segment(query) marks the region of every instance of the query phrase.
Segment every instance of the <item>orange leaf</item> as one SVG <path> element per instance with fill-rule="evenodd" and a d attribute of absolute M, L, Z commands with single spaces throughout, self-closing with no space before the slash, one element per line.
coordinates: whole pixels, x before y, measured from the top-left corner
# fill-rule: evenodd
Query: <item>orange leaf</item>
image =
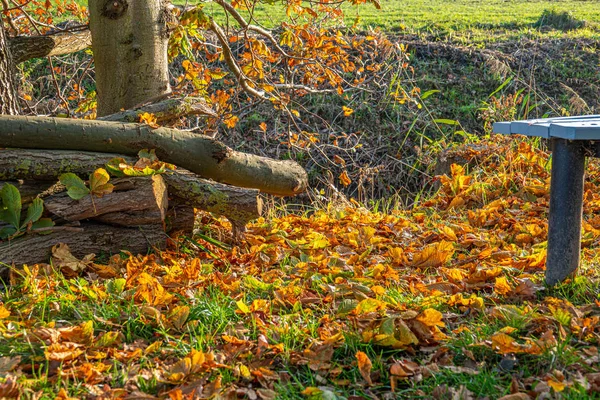
<path fill-rule="evenodd" d="M 450 259 L 454 253 L 454 245 L 450 242 L 443 241 L 426 246 L 421 252 L 414 255 L 412 264 L 414 267 L 423 268 L 437 267 L 446 264 Z"/>
<path fill-rule="evenodd" d="M 339 178 L 340 182 L 343 186 L 348 186 L 352 182 L 348 175 L 346 171 L 344 171 L 340 174 Z"/>
<path fill-rule="evenodd" d="M 491 338 L 492 344 L 492 348 L 496 351 L 501 354 L 520 353 L 524 352 L 524 346 L 519 344 L 510 336 L 506 334 L 502 333 L 495 333 Z"/>
<path fill-rule="evenodd" d="M 361 374 L 363 378 L 364 378 L 368 385 L 373 385 L 370 374 L 372 367 L 372 363 L 368 356 L 364 352 L 358 351 L 356 354 L 356 358 L 358 363 L 358 367 Z"/>

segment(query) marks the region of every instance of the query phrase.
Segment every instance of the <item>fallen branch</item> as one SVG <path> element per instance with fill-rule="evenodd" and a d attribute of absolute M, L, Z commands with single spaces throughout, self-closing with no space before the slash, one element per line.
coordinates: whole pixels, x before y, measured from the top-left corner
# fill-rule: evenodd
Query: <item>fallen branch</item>
<path fill-rule="evenodd" d="M 98 118 L 98 120 L 107 121 L 128 122 L 132 123 L 140 121 L 140 114 L 147 113 L 153 114 L 156 118 L 158 123 L 162 123 L 188 115 L 199 115 L 216 117 L 216 113 L 210 108 L 204 99 L 200 98 L 195 98 L 188 97 L 184 98 L 177 98 L 164 100 L 156 103 L 144 105 L 135 109 L 123 111 Z"/>
<path fill-rule="evenodd" d="M 183 204 L 224 216 L 237 225 L 245 225 L 248 221 L 258 218 L 262 211 L 262 204 L 258 196 L 258 190 L 252 189 L 239 188 L 202 179 L 188 171 L 177 169 L 176 171 L 161 175 L 167 184 L 169 193 L 179 198 L 174 200 L 176 204 Z M 84 178 L 97 168 L 104 167 L 112 158 L 124 156 L 117 154 L 72 151 L 64 150 L 34 150 L 12 149 L 10 150 L 0 150 L 0 179 L 7 180 L 43 181 L 55 182 L 62 173 L 71 172 Z M 131 164 L 135 163 L 136 158 L 125 156 L 125 160 Z M 43 182 L 38 183 L 43 186 Z"/>
<path fill-rule="evenodd" d="M 38 36 L 17 36 L 9 39 L 9 44 L 15 64 L 18 64 L 33 58 L 40 58 L 48 56 L 55 56 L 73 53 L 87 48 L 91 46 L 91 34 L 87 26 L 83 26 L 81 30 L 74 30 L 64 31 Z"/>
<path fill-rule="evenodd" d="M 145 148 L 155 149 L 159 158 L 182 167 L 198 174 L 203 177 L 237 186 L 259 189 L 263 192 L 283 196 L 294 195 L 303 192 L 307 186 L 307 174 L 301 166 L 292 161 L 281 161 L 235 151 L 224 144 L 207 136 L 165 128 L 152 129 L 146 125 L 99 121 L 77 120 L 41 117 L 0 116 L 0 146 L 5 147 L 76 150 L 118 153 L 132 155 Z"/>

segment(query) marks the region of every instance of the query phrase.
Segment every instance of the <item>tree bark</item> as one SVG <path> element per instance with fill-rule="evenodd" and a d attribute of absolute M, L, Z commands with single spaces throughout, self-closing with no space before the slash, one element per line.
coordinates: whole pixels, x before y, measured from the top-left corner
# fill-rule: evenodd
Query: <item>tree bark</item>
<path fill-rule="evenodd" d="M 91 44 L 91 34 L 87 26 L 83 26 L 78 30 L 73 30 L 58 32 L 40 36 L 19 36 L 11 38 L 8 40 L 14 63 L 18 64 L 33 58 L 40 58 L 48 56 L 55 56 L 73 53 L 88 48 Z"/>
<path fill-rule="evenodd" d="M 145 148 L 154 149 L 161 160 L 175 164 L 207 178 L 236 186 L 259 189 L 263 192 L 282 196 L 297 195 L 307 188 L 307 174 L 300 165 L 292 161 L 281 161 L 235 151 L 218 141 L 207 136 L 165 128 L 152 129 L 147 125 L 85 120 L 74 120 L 57 118 L 37 117 L 3 116 L 0 120 L 0 147 L 77 150 L 118 153 L 132 155 Z M 15 179 L 4 176 L 6 169 L 0 168 L 0 180 Z M 63 160 L 69 164 L 77 160 Z M 23 163 L 29 162 L 23 158 Z"/>
<path fill-rule="evenodd" d="M 258 190 L 239 188 L 202 179 L 188 171 L 179 170 L 161 175 L 165 180 L 169 192 L 180 199 L 175 199 L 178 204 L 186 204 L 193 207 L 222 215 L 239 225 L 245 225 L 248 221 L 258 218 L 262 212 L 262 203 L 258 196 Z M 97 168 L 104 167 L 112 158 L 124 156 L 116 154 L 81 152 L 62 150 L 51 151 L 43 150 L 0 150 L 0 179 L 12 180 L 23 179 L 27 183 L 32 180 L 39 181 L 56 181 L 59 175 L 66 172 L 71 172 L 84 178 Z M 125 156 L 125 160 L 132 164 L 136 161 L 133 157 Z"/>
<path fill-rule="evenodd" d="M 3 25 L 0 19 L 0 114 L 12 115 L 16 115 L 19 113 L 18 100 L 15 79 L 15 70 L 12 56 Z"/>
<path fill-rule="evenodd" d="M 30 234 L 7 242 L 0 242 L 0 262 L 7 265 L 16 264 L 14 265 L 45 263 L 49 261 L 52 246 L 63 242 L 68 245 L 73 255 L 80 258 L 92 253 L 97 255 L 104 254 L 114 254 L 126 249 L 133 254 L 145 254 L 150 250 L 154 248 L 164 249 L 168 235 L 164 233 L 162 225 L 149 225 L 132 228 L 115 227 L 96 223 L 85 223 L 79 228 L 74 228 L 67 230 L 58 230 L 52 233 L 45 235 Z M 3 269 L 0 263 L 0 277 L 3 275 Z"/>
<path fill-rule="evenodd" d="M 168 205 L 166 185 L 160 174 L 155 176 L 118 179 L 114 181 L 114 191 L 101 197 L 87 196 L 79 200 L 72 200 L 66 192 L 60 193 L 49 197 L 44 200 L 45 209 L 51 213 L 67 221 L 73 222 L 88 219 L 96 219 L 106 223 L 130 227 L 138 225 L 151 224 L 161 224 L 164 220 Z"/>
<path fill-rule="evenodd" d="M 90 26 L 95 63 L 95 71 L 98 99 L 98 117 L 115 113 L 122 109 L 129 109 L 145 101 L 170 91 L 167 59 L 168 35 L 166 20 L 169 12 L 162 0 L 89 0 Z"/>

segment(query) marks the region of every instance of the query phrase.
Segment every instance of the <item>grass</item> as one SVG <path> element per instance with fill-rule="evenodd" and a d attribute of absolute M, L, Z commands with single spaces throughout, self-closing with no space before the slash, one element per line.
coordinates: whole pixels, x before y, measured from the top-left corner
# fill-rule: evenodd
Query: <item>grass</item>
<path fill-rule="evenodd" d="M 484 1 L 461 0 L 457 1 L 437 0 L 383 0 L 380 9 L 369 3 L 357 6 L 347 4 L 342 7 L 346 16 L 345 23 L 350 26 L 359 18 L 359 27 L 377 27 L 390 32 L 416 33 L 467 41 L 487 41 L 494 37 L 542 36 L 555 36 L 557 32 L 548 32 L 541 34 L 537 28 L 541 26 L 555 26 L 557 20 L 565 21 L 563 13 L 573 20 L 588 22 L 586 28 L 577 24 L 572 27 L 578 28 L 570 34 L 589 37 L 598 35 L 598 21 L 600 21 L 600 4 L 595 1 L 527 1 L 523 0 L 509 1 L 498 0 Z M 274 26 L 286 18 L 285 7 L 278 2 L 270 3 L 258 3 L 253 14 L 257 21 L 268 26 Z M 209 2 L 205 7 L 208 12 L 220 15 L 220 8 Z M 176 0 L 176 4 L 196 4 L 193 0 Z M 562 25 L 556 28 L 563 29 Z"/>

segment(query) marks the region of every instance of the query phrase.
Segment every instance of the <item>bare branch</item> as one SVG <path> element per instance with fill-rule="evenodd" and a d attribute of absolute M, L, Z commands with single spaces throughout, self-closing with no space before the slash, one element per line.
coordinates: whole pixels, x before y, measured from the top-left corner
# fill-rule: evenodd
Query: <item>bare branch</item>
<path fill-rule="evenodd" d="M 213 20 L 211 20 L 211 28 L 217 37 L 222 47 L 224 59 L 229 68 L 236 77 L 243 89 L 250 94 L 264 100 L 269 100 L 269 98 L 264 91 L 261 91 L 256 89 L 250 85 L 251 80 L 244 74 L 235 60 L 230 47 L 225 33 L 219 25 Z"/>

